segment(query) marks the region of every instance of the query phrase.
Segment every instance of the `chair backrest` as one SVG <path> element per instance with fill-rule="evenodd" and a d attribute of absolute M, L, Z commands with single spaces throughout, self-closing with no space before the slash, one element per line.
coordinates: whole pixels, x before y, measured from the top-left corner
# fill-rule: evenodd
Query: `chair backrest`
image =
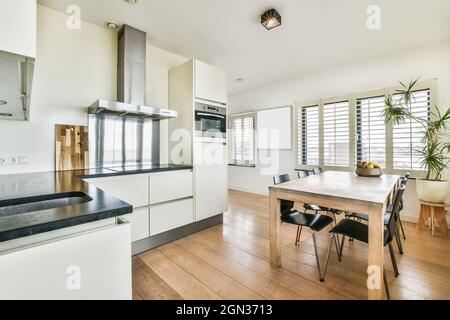
<path fill-rule="evenodd" d="M 291 213 L 294 206 L 294 201 L 282 200 L 280 201 L 281 205 L 280 210 L 281 216 L 283 216 Z M 275 185 L 290 181 L 290 176 L 287 174 L 282 175 L 274 176 L 273 179 Z"/>
<path fill-rule="evenodd" d="M 401 177 L 401 184 L 406 186 L 406 185 L 408 181 L 409 173 L 408 173 L 404 176 L 406 177 Z"/>
<path fill-rule="evenodd" d="M 396 226 L 395 225 L 400 209 L 403 196 L 404 193 L 406 189 L 406 186 L 402 184 L 397 192 L 394 202 L 393 207 L 393 209 L 389 219 L 387 231 L 388 233 L 387 242 L 390 243 L 393 239 L 395 234 L 395 230 Z"/>
<path fill-rule="evenodd" d="M 286 182 L 290 181 L 290 176 L 287 174 L 285 174 L 283 175 L 274 176 L 273 179 L 275 185 L 276 185 Z"/>
<path fill-rule="evenodd" d="M 298 173 L 298 177 L 301 178 L 299 179 L 304 178 L 309 176 L 309 171 L 305 170 L 299 170 Z"/>
<path fill-rule="evenodd" d="M 316 174 L 321 174 L 323 171 L 321 167 L 316 167 L 314 168 L 313 169 L 313 173 Z"/>

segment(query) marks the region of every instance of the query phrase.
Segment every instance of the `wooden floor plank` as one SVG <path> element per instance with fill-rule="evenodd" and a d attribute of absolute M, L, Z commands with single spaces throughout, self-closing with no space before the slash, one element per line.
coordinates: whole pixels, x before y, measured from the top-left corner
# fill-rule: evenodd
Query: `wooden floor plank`
<path fill-rule="evenodd" d="M 138 299 L 151 300 L 180 300 L 181 298 L 172 288 L 153 271 L 137 256 L 135 256 L 132 261 L 133 299 L 140 300 Z"/>
<path fill-rule="evenodd" d="M 160 251 L 181 267 L 203 283 L 223 298 L 226 299 L 259 300 L 263 298 L 248 288 L 239 283 L 228 276 L 191 253 L 184 249 L 176 243 L 170 243 L 160 248 Z"/>
<path fill-rule="evenodd" d="M 279 283 L 260 275 L 240 264 L 219 254 L 207 247 L 201 245 L 190 237 L 188 237 L 176 241 L 183 249 L 193 253 L 209 264 L 217 268 L 219 268 L 227 275 L 233 279 L 241 283 L 248 288 L 267 299 L 274 300 L 287 299 L 291 300 L 298 299 L 307 299 L 305 297 Z"/>
<path fill-rule="evenodd" d="M 194 300 L 198 299 L 203 300 L 221 300 L 221 297 L 215 293 L 201 282 L 185 271 L 156 249 L 140 254 L 139 257 L 156 273 L 185 300 Z"/>

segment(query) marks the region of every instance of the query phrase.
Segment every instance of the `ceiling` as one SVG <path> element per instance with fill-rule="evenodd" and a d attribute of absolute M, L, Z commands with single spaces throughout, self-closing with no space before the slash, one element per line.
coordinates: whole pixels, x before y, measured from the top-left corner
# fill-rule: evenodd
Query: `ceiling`
<path fill-rule="evenodd" d="M 107 20 L 129 24 L 148 33 L 148 40 L 151 44 L 186 57 L 195 57 L 225 69 L 228 73 L 230 93 L 236 93 L 267 84 L 286 80 L 376 57 L 421 46 L 450 38 L 450 0 L 315 0 L 138 0 L 137 4 L 131 5 L 122 0 L 38 0 L 39 3 L 62 12 L 70 5 L 80 5 L 82 19 L 104 27 Z M 274 6 L 283 17 L 283 26 L 267 32 L 260 24 L 260 14 Z M 381 9 L 381 30 L 368 30 L 366 23 L 368 16 L 366 12 L 369 5 L 378 5 Z M 237 78 L 244 78 L 243 82 L 236 82 Z"/>

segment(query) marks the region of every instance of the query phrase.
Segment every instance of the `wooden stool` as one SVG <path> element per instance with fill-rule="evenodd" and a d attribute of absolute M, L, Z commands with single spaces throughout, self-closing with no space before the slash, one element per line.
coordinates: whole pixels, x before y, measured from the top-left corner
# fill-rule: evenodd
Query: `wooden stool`
<path fill-rule="evenodd" d="M 417 226 L 417 230 L 422 230 L 426 224 L 427 220 L 430 219 L 430 228 L 432 232 L 432 236 L 434 236 L 435 230 L 435 221 L 438 222 L 441 233 L 445 235 L 448 239 L 448 227 L 445 212 L 445 208 L 450 206 L 450 204 L 446 203 L 442 203 L 440 204 L 436 203 L 432 203 L 420 201 L 421 208 L 420 209 L 420 214 Z"/>

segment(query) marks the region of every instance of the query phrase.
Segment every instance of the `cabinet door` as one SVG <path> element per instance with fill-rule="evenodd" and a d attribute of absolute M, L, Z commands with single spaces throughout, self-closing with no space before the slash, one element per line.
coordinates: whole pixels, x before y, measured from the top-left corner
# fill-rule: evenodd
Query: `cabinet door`
<path fill-rule="evenodd" d="M 196 143 L 196 162 L 195 169 L 196 189 L 195 193 L 196 195 L 196 222 L 225 212 L 228 206 L 228 175 L 227 152 L 226 146 L 221 143 Z"/>
<path fill-rule="evenodd" d="M 130 225 L 126 223 L 120 225 L 94 230 L 49 241 L 45 241 L 10 252 L 0 254 L 0 299 L 9 299 L 76 300 L 80 299 L 119 300 L 132 299 Z M 68 233 L 73 228 L 66 228 Z"/>
<path fill-rule="evenodd" d="M 191 199 L 176 201 L 159 205 L 152 206 L 150 209 L 150 235 L 152 236 L 177 228 L 194 222 L 193 213 L 193 200 Z"/>
<path fill-rule="evenodd" d="M 128 176 L 123 176 L 102 178 L 88 179 L 86 181 L 114 196 L 130 204 L 136 208 L 146 206 L 149 204 L 149 184 L 148 175 L 132 175 Z"/>
<path fill-rule="evenodd" d="M 196 61 L 195 66 L 195 95 L 197 98 L 204 99 L 221 103 L 227 103 L 227 96 L 226 75 L 224 71 L 220 69 L 202 62 L 200 61 Z"/>
<path fill-rule="evenodd" d="M 192 197 L 193 193 L 193 174 L 191 170 L 187 171 L 179 171 L 155 173 L 150 175 L 150 203 L 154 204 L 183 198 Z"/>
<path fill-rule="evenodd" d="M 132 242 L 147 238 L 150 234 L 149 227 L 149 210 L 146 206 L 142 208 L 139 208 L 134 210 L 131 214 L 123 216 L 131 225 L 131 240 Z"/>
<path fill-rule="evenodd" d="M 0 50 L 34 58 L 36 55 L 36 49 L 37 9 L 36 0 L 1 0 L 0 5 Z"/>

